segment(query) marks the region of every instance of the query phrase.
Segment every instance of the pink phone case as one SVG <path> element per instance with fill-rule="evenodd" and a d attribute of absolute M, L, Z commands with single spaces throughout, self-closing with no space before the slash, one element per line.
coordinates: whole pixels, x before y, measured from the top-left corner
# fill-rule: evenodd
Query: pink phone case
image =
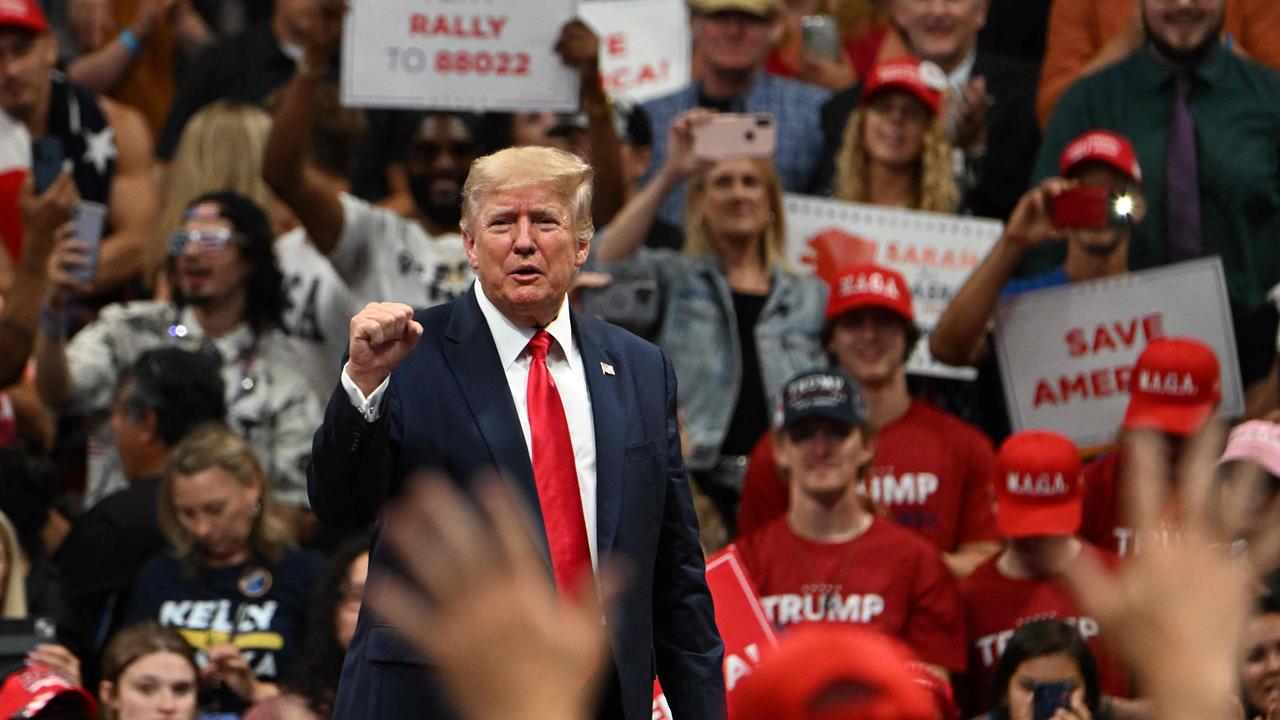
<path fill-rule="evenodd" d="M 695 127 L 693 133 L 693 152 L 696 157 L 712 160 L 720 160 L 743 157 L 752 158 L 763 158 L 772 157 L 776 146 L 777 134 L 772 116 L 766 113 L 746 114 L 717 114 L 710 118 L 705 124 Z"/>

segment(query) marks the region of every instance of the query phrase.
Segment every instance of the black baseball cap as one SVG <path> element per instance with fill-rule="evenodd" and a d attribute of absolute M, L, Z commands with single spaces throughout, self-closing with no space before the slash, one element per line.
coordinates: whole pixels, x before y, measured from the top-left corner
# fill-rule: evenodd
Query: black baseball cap
<path fill-rule="evenodd" d="M 782 429 L 787 429 L 804 420 L 815 417 L 825 418 L 849 426 L 859 426 L 865 423 L 868 413 L 865 402 L 856 384 L 841 373 L 823 370 L 804 372 L 794 377 L 785 384 L 782 397 Z"/>

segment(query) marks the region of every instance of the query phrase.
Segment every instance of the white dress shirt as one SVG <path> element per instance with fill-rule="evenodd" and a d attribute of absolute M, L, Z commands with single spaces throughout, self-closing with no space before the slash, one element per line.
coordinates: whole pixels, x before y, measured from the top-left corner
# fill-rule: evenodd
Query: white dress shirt
<path fill-rule="evenodd" d="M 556 318 L 545 328 L 555 341 L 548 352 L 547 365 L 562 403 L 569 428 L 590 553 L 594 567 L 598 567 L 596 527 L 596 460 L 593 415 L 581 354 L 574 341 L 566 296 Z M 527 387 L 531 358 L 525 350 L 537 329 L 516 325 L 494 306 L 477 282 L 476 298 L 495 343 L 517 413 L 527 449 L 532 462 L 531 434 L 527 404 Z M 370 423 L 380 416 L 381 402 L 389 383 L 389 378 L 366 397 L 350 377 L 344 365 L 341 382 L 351 402 Z"/>

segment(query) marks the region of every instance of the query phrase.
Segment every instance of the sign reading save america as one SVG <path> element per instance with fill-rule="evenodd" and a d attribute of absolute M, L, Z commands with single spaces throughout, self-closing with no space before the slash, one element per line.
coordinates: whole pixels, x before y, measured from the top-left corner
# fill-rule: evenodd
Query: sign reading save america
<path fill-rule="evenodd" d="M 1242 415 L 1244 406 L 1232 323 L 1221 260 L 1211 257 L 1104 279 L 1038 290 L 1001 300 L 996 313 L 995 340 L 1011 423 L 1015 430 L 1038 428 L 1053 430 L 1071 437 L 1081 449 L 1111 444 L 1127 407 L 1131 385 L 1159 383 L 1159 393 L 1177 395 L 1185 379 L 1176 375 L 1135 377 L 1132 366 L 1149 340 L 1169 336 L 1193 337 L 1213 348 L 1221 371 L 1221 414 L 1228 417 Z"/>

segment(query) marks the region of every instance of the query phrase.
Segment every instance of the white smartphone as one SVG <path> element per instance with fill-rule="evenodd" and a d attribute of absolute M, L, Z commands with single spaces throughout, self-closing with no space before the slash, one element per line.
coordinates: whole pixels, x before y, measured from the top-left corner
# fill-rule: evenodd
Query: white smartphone
<path fill-rule="evenodd" d="M 706 122 L 693 129 L 693 153 L 696 157 L 711 160 L 720 160 L 743 157 L 752 158 L 763 158 L 772 157 L 776 146 L 777 134 L 773 116 L 767 113 L 751 113 L 743 114 L 721 113 L 713 116 Z"/>
<path fill-rule="evenodd" d="M 801 18 L 802 38 L 804 55 L 812 59 L 830 62 L 838 62 L 842 50 L 839 39 L 839 30 L 836 22 L 832 17 L 824 15 L 809 15 Z"/>
<path fill-rule="evenodd" d="M 76 239 L 87 246 L 87 263 L 73 272 L 76 277 L 87 282 L 95 277 L 100 255 L 100 247 L 103 236 L 107 212 L 107 206 L 97 202 L 81 200 L 76 203 L 72 216 Z"/>

